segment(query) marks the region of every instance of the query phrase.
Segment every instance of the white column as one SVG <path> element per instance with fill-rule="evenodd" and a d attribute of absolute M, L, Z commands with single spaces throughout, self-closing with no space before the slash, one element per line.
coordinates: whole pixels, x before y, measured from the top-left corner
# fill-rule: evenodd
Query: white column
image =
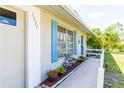
<path fill-rule="evenodd" d="M 103 88 L 104 82 L 104 69 L 102 68 L 98 68 L 98 72 L 97 83 L 97 88 Z"/>
<path fill-rule="evenodd" d="M 40 31 L 41 30 L 40 25 L 40 9 L 34 6 L 16 6 L 20 9 L 26 12 L 26 22 L 25 26 L 26 30 L 25 33 L 26 31 L 26 41 L 25 39 L 26 43 L 26 65 L 25 63 L 26 67 L 25 72 L 26 77 L 25 81 L 26 83 L 26 87 L 30 87 L 31 88 L 36 86 L 41 83 L 41 49 L 40 51 L 41 47 Z"/>
<path fill-rule="evenodd" d="M 104 49 L 102 49 L 102 53 L 100 55 L 100 68 L 99 66 L 98 71 L 97 84 L 97 88 L 103 88 L 104 82 L 104 67 L 103 69 L 104 61 Z"/>

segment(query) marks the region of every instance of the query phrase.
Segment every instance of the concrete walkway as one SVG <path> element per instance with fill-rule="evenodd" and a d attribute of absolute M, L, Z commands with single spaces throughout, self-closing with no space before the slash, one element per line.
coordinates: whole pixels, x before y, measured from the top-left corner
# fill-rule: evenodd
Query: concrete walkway
<path fill-rule="evenodd" d="M 97 70 L 99 66 L 99 61 L 97 59 L 93 58 L 89 58 L 88 60 L 83 63 L 80 67 L 67 78 L 59 85 L 58 84 L 57 88 L 96 88 L 97 86 Z"/>

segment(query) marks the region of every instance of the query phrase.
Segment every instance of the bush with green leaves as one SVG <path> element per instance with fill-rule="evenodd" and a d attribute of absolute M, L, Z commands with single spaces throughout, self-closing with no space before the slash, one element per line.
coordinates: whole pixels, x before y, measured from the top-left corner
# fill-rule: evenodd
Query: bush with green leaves
<path fill-rule="evenodd" d="M 82 56 L 79 56 L 79 58 L 84 59 L 86 57 Z"/>
<path fill-rule="evenodd" d="M 124 52 L 124 44 L 122 44 L 121 46 L 120 44 L 119 50 L 120 52 Z"/>
<path fill-rule="evenodd" d="M 85 57 L 81 56 L 78 56 L 76 60 L 78 62 L 83 62 Z"/>
<path fill-rule="evenodd" d="M 67 70 L 63 67 L 58 68 L 56 69 L 57 73 L 62 74 L 64 74 L 66 71 Z"/>

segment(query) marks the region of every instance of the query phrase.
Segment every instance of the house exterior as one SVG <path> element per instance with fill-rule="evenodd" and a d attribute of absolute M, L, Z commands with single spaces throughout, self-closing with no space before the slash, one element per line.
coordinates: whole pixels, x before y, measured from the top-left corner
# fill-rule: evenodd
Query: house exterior
<path fill-rule="evenodd" d="M 35 87 L 40 84 L 43 80 L 47 78 L 47 72 L 60 66 L 64 63 L 64 55 L 66 54 L 70 54 L 74 56 L 81 55 L 87 56 L 86 55 L 86 50 L 87 46 L 86 44 L 87 36 L 93 34 L 89 29 L 88 27 L 74 11 L 70 8 L 66 6 L 55 5 L 49 6 L 44 5 L 24 6 L 11 6 L 7 5 L 5 6 L 0 6 L 0 60 L 0 87 Z"/>

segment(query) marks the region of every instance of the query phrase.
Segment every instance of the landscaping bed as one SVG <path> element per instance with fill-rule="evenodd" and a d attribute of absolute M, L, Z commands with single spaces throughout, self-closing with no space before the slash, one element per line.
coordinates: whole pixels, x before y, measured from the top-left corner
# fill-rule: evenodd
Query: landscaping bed
<path fill-rule="evenodd" d="M 48 88 L 55 87 L 59 84 L 65 79 L 74 71 L 81 65 L 83 61 L 81 62 L 82 61 L 78 62 L 77 62 L 70 67 L 71 68 L 66 69 L 66 72 L 61 75 L 58 75 L 55 79 L 55 80 L 51 81 L 50 82 L 49 77 L 41 83 L 41 86 L 45 88 Z M 63 69 L 65 68 L 61 67 L 60 67 L 63 72 L 62 68 Z M 58 68 L 57 71 L 59 71 Z M 83 60 L 85 60 L 84 58 Z"/>

